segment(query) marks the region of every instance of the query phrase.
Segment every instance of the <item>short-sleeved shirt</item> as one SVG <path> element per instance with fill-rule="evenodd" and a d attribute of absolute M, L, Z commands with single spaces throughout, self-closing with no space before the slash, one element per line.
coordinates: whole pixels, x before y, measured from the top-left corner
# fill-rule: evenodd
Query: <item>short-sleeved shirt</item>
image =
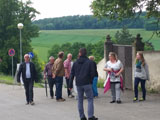
<path fill-rule="evenodd" d="M 67 71 L 69 74 L 70 76 L 71 70 L 71 61 L 67 59 L 64 61 L 64 68 L 68 70 Z M 66 77 L 67 77 L 66 73 L 65 76 Z"/>
<path fill-rule="evenodd" d="M 105 68 L 111 68 L 115 71 L 119 71 L 122 67 L 123 69 L 123 65 L 119 59 L 116 63 L 111 63 L 113 62 L 109 61 L 105 64 Z M 110 78 L 110 81 L 113 82 L 120 82 L 120 77 L 115 77 L 114 80 L 111 76 Z M 108 75 L 109 75 L 109 74 L 108 73 Z"/>

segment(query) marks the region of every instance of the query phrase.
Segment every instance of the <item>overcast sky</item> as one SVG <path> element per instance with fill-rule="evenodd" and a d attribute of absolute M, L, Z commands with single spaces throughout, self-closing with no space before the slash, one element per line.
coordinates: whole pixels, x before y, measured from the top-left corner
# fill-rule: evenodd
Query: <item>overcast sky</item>
<path fill-rule="evenodd" d="M 94 0 L 31 0 L 33 3 L 33 5 L 32 5 L 35 9 L 41 13 L 39 16 L 38 14 L 36 19 L 48 18 L 59 17 L 73 15 L 91 15 L 92 13 L 90 8 L 91 2 Z M 24 2 L 28 0 L 23 0 Z"/>

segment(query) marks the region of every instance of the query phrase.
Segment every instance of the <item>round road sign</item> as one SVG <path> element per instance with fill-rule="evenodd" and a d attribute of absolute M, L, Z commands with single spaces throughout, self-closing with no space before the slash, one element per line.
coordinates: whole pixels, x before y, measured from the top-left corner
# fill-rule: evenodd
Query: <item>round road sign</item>
<path fill-rule="evenodd" d="M 15 54 L 15 50 L 14 49 L 10 49 L 8 52 L 9 56 L 14 56 Z"/>

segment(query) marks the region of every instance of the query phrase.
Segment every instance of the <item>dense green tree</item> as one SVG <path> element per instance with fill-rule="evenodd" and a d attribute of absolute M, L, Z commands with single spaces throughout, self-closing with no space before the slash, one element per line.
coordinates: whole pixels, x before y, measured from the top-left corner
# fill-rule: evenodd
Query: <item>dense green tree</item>
<path fill-rule="evenodd" d="M 64 59 L 66 59 L 68 53 L 71 53 L 72 55 L 73 61 L 75 61 L 78 57 L 79 49 L 82 48 L 86 48 L 87 50 L 87 56 L 91 56 L 91 55 L 95 56 L 95 61 L 98 63 L 102 58 L 103 60 L 104 54 L 104 40 L 103 42 L 102 40 L 94 44 L 86 44 L 78 42 L 72 44 L 68 43 L 67 43 L 60 45 L 52 45 L 54 46 L 50 49 L 52 50 L 49 50 L 48 54 L 48 58 L 50 56 L 55 56 L 53 57 L 57 58 L 57 55 L 59 51 L 64 51 L 65 56 Z"/>
<path fill-rule="evenodd" d="M 157 25 L 160 21 L 160 0 L 94 0 L 91 5 L 92 11 L 94 15 L 101 18 L 102 17 L 106 17 L 113 20 L 122 20 L 126 18 L 135 18 L 139 17 L 140 14 L 142 14 L 142 12 L 145 8 L 146 13 L 145 17 L 149 19 L 152 18 L 156 19 L 157 23 Z M 156 31 L 156 33 L 160 35 L 160 31 Z"/>
<path fill-rule="evenodd" d="M 136 16 L 138 12 L 140 15 L 145 8 L 146 10 L 146 15 L 148 18 L 153 17 L 158 18 L 159 20 L 160 16 L 159 10 L 160 5 L 160 1 L 158 0 L 94 0 L 91 5 L 92 10 L 95 16 L 102 17 L 102 16 L 107 17 L 109 17 L 111 19 L 122 19 L 126 18 L 135 17 L 135 14 Z"/>
<path fill-rule="evenodd" d="M 22 30 L 22 35 L 23 55 L 29 52 L 32 52 L 33 50 L 30 44 L 32 36 L 33 37 L 37 37 L 38 35 L 38 31 L 39 31 L 38 27 L 32 24 L 32 22 L 35 18 L 37 13 L 39 13 L 32 7 L 31 6 L 32 2 L 30 0 L 25 3 L 22 2 L 18 0 L 0 0 L 0 59 L 1 57 L 3 61 L 0 65 L 0 72 L 2 72 L 6 74 L 10 74 L 11 72 L 11 57 L 8 56 L 8 51 L 10 48 L 14 48 L 16 52 L 15 56 L 14 57 L 14 69 L 16 68 L 16 64 L 20 62 L 19 49 L 20 51 L 19 44 L 19 31 L 17 27 L 18 22 L 19 23 L 23 23 L 24 24 L 24 28 Z M 39 74 L 40 72 L 40 67 L 38 63 L 37 64 L 38 60 L 36 54 L 35 57 L 33 60 L 35 62 L 38 72 Z"/>
<path fill-rule="evenodd" d="M 104 41 L 105 37 L 104 39 L 99 41 L 95 44 L 94 43 L 94 47 L 92 49 L 92 53 L 91 56 L 92 54 L 95 58 L 95 62 L 97 63 L 104 58 Z"/>
<path fill-rule="evenodd" d="M 68 52 L 69 53 L 73 54 L 72 55 L 73 60 L 77 59 L 78 53 L 80 48 L 86 47 L 87 46 L 83 43 L 75 42 L 77 43 L 70 44 L 72 43 L 67 43 L 60 45 L 55 44 L 55 45 L 52 46 L 51 50 L 48 51 L 48 58 L 50 56 L 54 56 L 56 59 L 58 56 L 58 52 L 63 51 L 64 53 L 64 59 L 68 58 L 67 57 Z"/>
<path fill-rule="evenodd" d="M 130 34 L 128 29 L 126 27 L 122 27 L 124 28 L 120 31 L 117 31 L 115 35 L 116 42 L 117 44 L 130 45 L 134 42 L 135 38 L 131 35 L 133 34 Z"/>
<path fill-rule="evenodd" d="M 57 44 L 56 44 L 54 45 L 53 45 L 51 49 L 48 51 L 48 57 L 47 57 L 48 59 L 51 55 L 52 56 L 55 58 L 57 58 L 58 54 L 59 51 L 60 53 L 60 49 L 62 52 L 61 47 L 61 46 Z"/>

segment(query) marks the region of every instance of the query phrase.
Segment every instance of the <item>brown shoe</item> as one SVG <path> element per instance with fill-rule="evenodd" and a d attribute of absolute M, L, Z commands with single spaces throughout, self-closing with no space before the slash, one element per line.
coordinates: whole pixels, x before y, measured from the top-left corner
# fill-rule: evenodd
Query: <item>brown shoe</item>
<path fill-rule="evenodd" d="M 29 103 L 32 105 L 36 105 L 35 104 L 33 101 Z"/>
<path fill-rule="evenodd" d="M 67 101 L 63 98 L 61 98 L 62 101 Z"/>
<path fill-rule="evenodd" d="M 63 99 L 58 99 L 57 102 L 64 102 L 66 100 L 62 98 Z"/>

